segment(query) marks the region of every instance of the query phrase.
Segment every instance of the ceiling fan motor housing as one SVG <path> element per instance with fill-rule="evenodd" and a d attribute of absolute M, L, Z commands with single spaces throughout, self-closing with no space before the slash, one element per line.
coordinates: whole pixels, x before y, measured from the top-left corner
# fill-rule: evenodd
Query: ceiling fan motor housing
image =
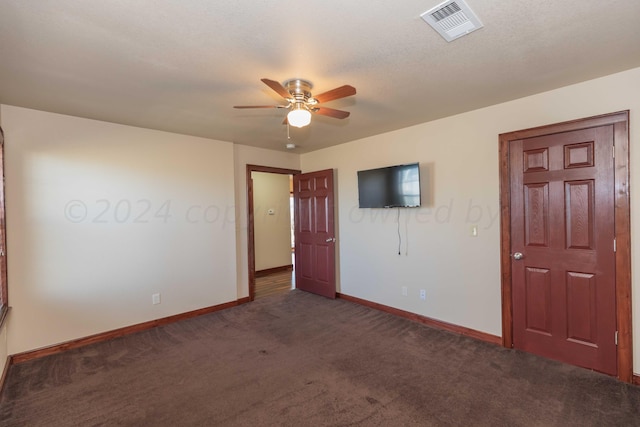
<path fill-rule="evenodd" d="M 293 100 L 293 103 L 306 105 L 307 104 L 313 104 L 317 103 L 313 97 L 312 99 L 311 90 L 313 87 L 312 83 L 308 81 L 300 79 L 291 79 L 284 82 L 283 85 L 292 96 Z"/>

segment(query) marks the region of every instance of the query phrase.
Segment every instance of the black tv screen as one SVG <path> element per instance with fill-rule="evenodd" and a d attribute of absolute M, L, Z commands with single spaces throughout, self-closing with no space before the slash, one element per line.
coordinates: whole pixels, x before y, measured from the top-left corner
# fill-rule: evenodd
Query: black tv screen
<path fill-rule="evenodd" d="M 421 203 L 419 162 L 411 164 L 400 165 L 368 170 L 358 171 L 358 182 L 359 204 L 359 208 L 380 208 L 403 207 L 419 207 Z"/>

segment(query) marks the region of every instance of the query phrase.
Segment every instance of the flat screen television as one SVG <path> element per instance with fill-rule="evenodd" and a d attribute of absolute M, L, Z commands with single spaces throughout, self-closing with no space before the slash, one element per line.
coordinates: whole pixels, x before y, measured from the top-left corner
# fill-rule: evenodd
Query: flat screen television
<path fill-rule="evenodd" d="M 359 208 L 381 208 L 404 207 L 419 207 L 421 203 L 420 176 L 419 163 L 413 163 L 411 164 L 399 165 L 368 170 L 358 171 L 358 182 Z"/>

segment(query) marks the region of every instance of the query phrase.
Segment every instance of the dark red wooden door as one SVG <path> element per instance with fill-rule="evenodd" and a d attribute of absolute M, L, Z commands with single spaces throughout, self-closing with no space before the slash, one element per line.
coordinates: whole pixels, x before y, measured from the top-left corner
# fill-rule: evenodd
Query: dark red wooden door
<path fill-rule="evenodd" d="M 331 298 L 336 298 L 335 267 L 334 201 L 333 182 L 333 170 L 321 171 L 294 175 L 295 235 L 295 272 L 296 288 Z"/>
<path fill-rule="evenodd" d="M 513 314 L 513 340 L 515 348 L 613 375 L 617 374 L 614 230 L 613 126 L 598 127 L 514 141 L 510 153 Z"/>

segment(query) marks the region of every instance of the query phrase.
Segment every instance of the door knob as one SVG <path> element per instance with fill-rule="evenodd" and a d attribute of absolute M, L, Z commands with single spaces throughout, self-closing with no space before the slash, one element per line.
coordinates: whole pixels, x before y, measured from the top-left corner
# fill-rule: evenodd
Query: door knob
<path fill-rule="evenodd" d="M 335 242 L 336 239 L 334 238 L 330 238 L 326 239 L 326 242 Z"/>
<path fill-rule="evenodd" d="M 519 252 L 517 252 L 513 254 L 513 258 L 516 260 L 520 260 L 525 256 L 521 253 Z"/>

